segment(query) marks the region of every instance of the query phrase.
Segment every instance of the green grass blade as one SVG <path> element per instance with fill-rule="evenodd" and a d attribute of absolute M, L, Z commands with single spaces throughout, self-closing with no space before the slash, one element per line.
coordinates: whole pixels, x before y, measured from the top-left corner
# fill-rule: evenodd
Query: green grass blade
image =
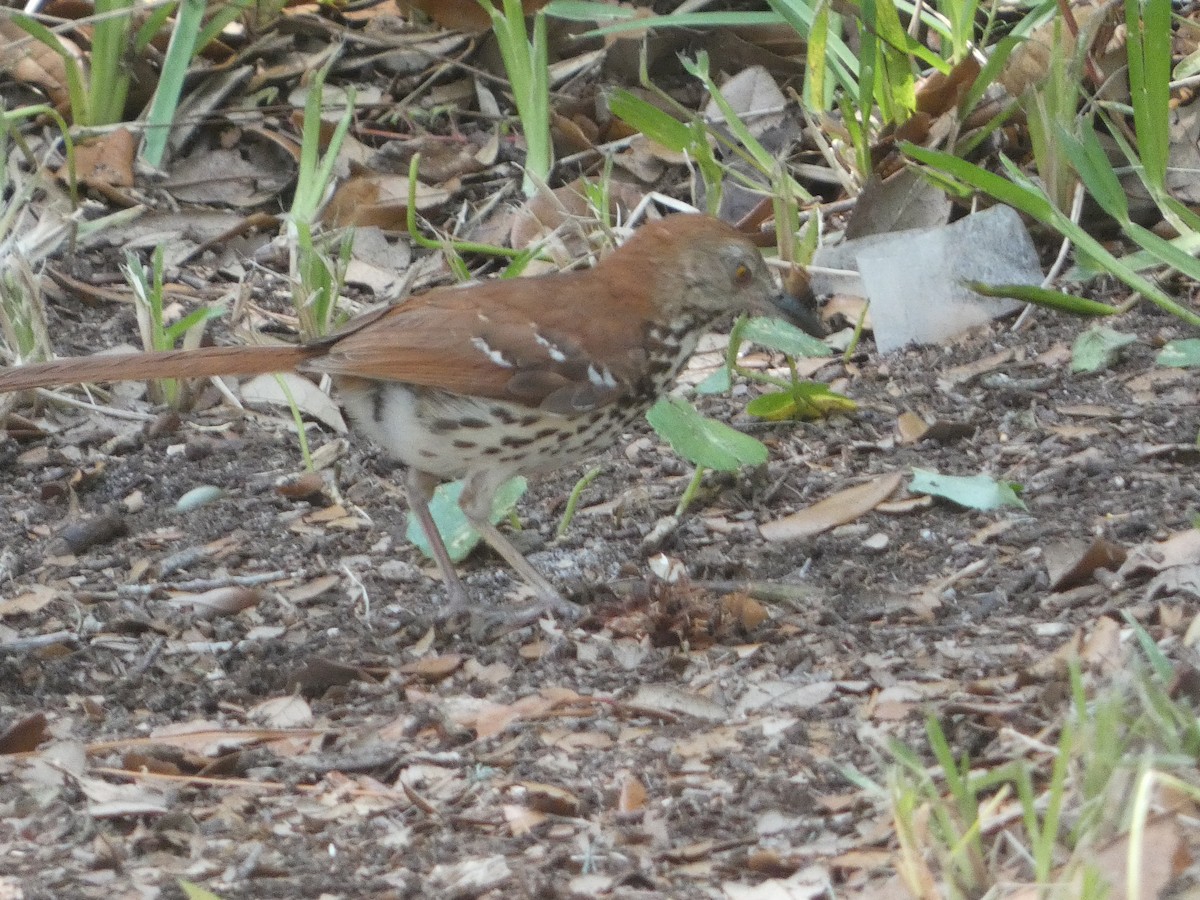
<path fill-rule="evenodd" d="M 986 284 L 976 281 L 966 281 L 966 286 L 982 296 L 1011 298 L 1058 311 L 1080 316 L 1097 317 L 1113 315 L 1121 310 L 1107 304 L 1061 292 L 1032 285 L 1010 284 Z"/>
<path fill-rule="evenodd" d="M 147 119 L 147 129 L 142 148 L 142 158 L 149 165 L 157 169 L 162 163 L 187 71 L 198 45 L 197 40 L 208 0 L 182 0 L 176 24 L 171 36 L 160 76 L 150 107 Z"/>
<path fill-rule="evenodd" d="M 1131 98 L 1138 144 L 1138 153 L 1148 182 L 1155 193 L 1165 191 L 1165 174 L 1169 151 L 1169 89 L 1172 41 L 1170 0 L 1125 0 L 1126 25 L 1128 30 L 1127 53 Z"/>

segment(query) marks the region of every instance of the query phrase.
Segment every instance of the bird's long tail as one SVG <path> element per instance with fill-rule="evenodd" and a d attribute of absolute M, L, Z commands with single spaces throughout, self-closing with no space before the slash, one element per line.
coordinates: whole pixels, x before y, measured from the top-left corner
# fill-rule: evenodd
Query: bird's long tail
<path fill-rule="evenodd" d="M 99 382 L 130 381 L 165 378 L 187 378 L 221 376 L 247 376 L 292 370 L 315 353 L 313 348 L 303 346 L 279 347 L 220 347 L 140 353 L 104 354 L 0 369 L 0 393 L 71 384 Z"/>

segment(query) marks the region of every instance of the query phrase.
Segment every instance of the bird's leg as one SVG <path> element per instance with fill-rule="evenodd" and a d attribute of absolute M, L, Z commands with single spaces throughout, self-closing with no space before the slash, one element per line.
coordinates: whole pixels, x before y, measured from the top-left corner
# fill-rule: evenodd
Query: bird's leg
<path fill-rule="evenodd" d="M 409 467 L 406 471 L 405 484 L 410 510 L 415 516 L 431 548 L 434 559 L 442 575 L 450 601 L 449 607 L 441 615 L 445 618 L 471 610 L 471 604 L 466 590 L 456 570 L 443 540 L 433 520 L 429 505 L 439 481 L 436 477 Z"/>
<path fill-rule="evenodd" d="M 524 557 L 520 552 L 490 521 L 491 506 L 498 486 L 495 475 L 484 473 L 467 479 L 460 497 L 460 506 L 471 525 L 504 560 L 534 589 L 538 602 L 532 606 L 505 614 L 492 610 L 481 611 L 478 604 L 472 601 L 456 570 L 430 512 L 429 503 L 439 482 L 435 477 L 408 467 L 406 471 L 405 485 L 410 507 L 429 543 L 436 563 L 446 585 L 450 603 L 437 614 L 438 621 L 447 622 L 465 613 L 478 620 L 480 627 L 471 629 L 482 633 L 490 630 L 489 625 L 520 627 L 534 622 L 549 610 L 569 619 L 577 618 L 583 613 L 579 606 L 565 599 Z"/>
<path fill-rule="evenodd" d="M 509 624 L 519 625 L 534 621 L 544 612 L 553 612 L 568 619 L 578 618 L 582 613 L 581 607 L 565 599 L 553 585 L 533 567 L 523 555 L 490 520 L 494 495 L 502 482 L 493 470 L 470 475 L 466 480 L 458 503 L 470 524 L 483 538 L 533 589 L 538 601 L 536 605 L 526 610 L 517 610 L 509 620 Z"/>

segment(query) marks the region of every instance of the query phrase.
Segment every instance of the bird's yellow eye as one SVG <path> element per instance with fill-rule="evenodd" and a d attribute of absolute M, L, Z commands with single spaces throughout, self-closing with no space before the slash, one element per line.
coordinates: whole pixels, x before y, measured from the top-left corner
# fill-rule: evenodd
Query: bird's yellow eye
<path fill-rule="evenodd" d="M 735 282 L 740 285 L 743 285 L 749 282 L 751 275 L 749 267 L 744 264 L 738 264 L 734 273 Z"/>

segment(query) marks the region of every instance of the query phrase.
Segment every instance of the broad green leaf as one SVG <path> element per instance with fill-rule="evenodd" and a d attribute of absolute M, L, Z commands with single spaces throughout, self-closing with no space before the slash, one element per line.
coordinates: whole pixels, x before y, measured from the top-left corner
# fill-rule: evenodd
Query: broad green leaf
<path fill-rule="evenodd" d="M 1073 344 L 1071 369 L 1076 372 L 1094 372 L 1112 365 L 1115 361 L 1121 348 L 1137 341 L 1136 336 L 1119 332 L 1107 327 L 1096 326 L 1081 334 Z"/>
<path fill-rule="evenodd" d="M 943 475 L 934 471 L 913 468 L 913 478 L 908 487 L 911 492 L 941 497 L 966 508 L 985 511 L 1006 507 L 1027 508 L 1018 495 L 1019 486 L 1014 483 L 998 481 L 986 475 L 964 476 Z"/>
<path fill-rule="evenodd" d="M 755 398 L 747 405 L 746 410 L 748 414 L 770 421 L 781 421 L 790 419 L 796 414 L 797 406 L 795 399 L 790 391 L 766 393 Z"/>
<path fill-rule="evenodd" d="M 1200 339 L 1193 338 L 1177 340 L 1169 342 L 1163 347 L 1156 358 L 1156 362 L 1161 366 L 1183 368 L 1200 367 Z"/>
<path fill-rule="evenodd" d="M 430 505 L 431 514 L 452 560 L 458 562 L 466 558 L 480 540 L 480 536 L 469 524 L 458 503 L 463 487 L 461 480 L 438 486 Z M 499 490 L 494 499 L 490 519 L 494 525 L 509 515 L 526 489 L 526 480 L 519 476 L 509 480 Z M 416 517 L 410 514 L 405 536 L 428 557 L 432 558 L 432 549 Z"/>
<path fill-rule="evenodd" d="M 756 317 L 746 322 L 740 332 L 741 338 L 794 357 L 824 357 L 832 354 L 832 350 L 822 341 L 804 332 L 800 329 L 780 319 L 767 317 Z"/>
<path fill-rule="evenodd" d="M 972 290 L 984 296 L 1012 298 L 1059 311 L 1077 315 L 1094 317 L 1111 315 L 1117 312 L 1116 308 L 1096 301 L 1032 285 L 1006 284 L 986 284 L 976 281 L 966 281 L 965 284 Z"/>
<path fill-rule="evenodd" d="M 765 446 L 754 438 L 724 424 L 702 416 L 687 402 L 678 397 L 668 397 L 659 400 L 647 413 L 647 419 L 658 434 L 666 440 L 677 453 L 695 465 L 721 471 L 735 471 L 744 466 L 760 465 L 767 460 L 768 452 Z"/>
<path fill-rule="evenodd" d="M 694 135 L 690 127 L 657 107 L 625 90 L 618 90 L 610 97 L 609 104 L 612 114 L 651 139 L 676 152 L 682 152 L 694 143 Z"/>
<path fill-rule="evenodd" d="M 789 390 L 761 395 L 750 402 L 746 409 L 749 414 L 771 421 L 780 421 L 792 419 L 805 420 L 814 420 L 839 412 L 852 412 L 858 408 L 854 401 L 832 391 L 824 383 L 808 381 L 796 384 Z"/>

